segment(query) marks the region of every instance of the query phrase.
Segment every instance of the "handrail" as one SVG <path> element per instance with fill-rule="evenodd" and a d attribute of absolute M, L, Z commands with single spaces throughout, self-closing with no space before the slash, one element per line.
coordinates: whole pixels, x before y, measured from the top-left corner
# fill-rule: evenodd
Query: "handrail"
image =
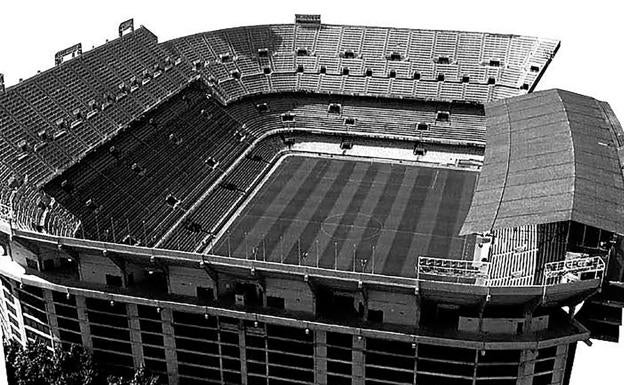
<path fill-rule="evenodd" d="M 554 285 L 567 282 L 588 279 L 601 279 L 603 278 L 606 265 L 601 256 L 592 256 L 591 257 L 571 258 L 563 261 L 549 262 L 544 265 L 544 286 Z"/>
<path fill-rule="evenodd" d="M 481 262 L 469 260 L 459 260 L 440 258 L 419 256 L 417 268 L 417 279 L 424 275 L 431 275 L 441 277 L 460 279 L 489 280 L 491 266 L 489 262 Z"/>
<path fill-rule="evenodd" d="M 456 280 L 469 281 L 478 286 L 534 286 L 529 282 L 533 276 L 526 275 L 503 277 L 491 277 L 493 266 L 491 262 L 484 262 L 469 260 L 459 260 L 419 256 L 416 271 L 417 279 L 423 279 L 423 275 L 427 276 L 427 280 L 441 281 Z M 544 275 L 542 286 L 550 286 L 575 281 L 603 278 L 606 265 L 603 259 L 597 255 L 591 257 L 568 259 L 563 261 L 549 262 L 544 265 Z"/>
<path fill-rule="evenodd" d="M 10 232 L 13 237 L 60 246 L 84 248 L 113 253 L 121 256 L 131 254 L 139 258 L 151 259 L 156 258 L 166 264 L 172 263 L 187 266 L 195 264 L 199 269 L 202 262 L 217 268 L 224 266 L 252 270 L 270 271 L 282 274 L 291 274 L 295 276 L 316 276 L 345 281 L 356 281 L 379 285 L 387 285 L 409 289 L 417 289 L 423 282 L 439 282 L 477 288 L 492 288 L 519 287 L 546 290 L 547 286 L 575 281 L 556 282 L 549 285 L 525 281 L 523 277 L 511 277 L 505 282 L 489 276 L 491 262 L 477 262 L 470 260 L 457 260 L 428 257 L 420 257 L 415 268 L 415 277 L 399 276 L 359 271 L 330 269 L 307 264 L 293 264 L 280 262 L 238 258 L 215 254 L 203 254 L 173 250 L 98 241 L 68 237 L 61 237 L 12 227 Z M 596 276 L 582 276 L 580 280 L 587 281 L 601 277 L 605 265 L 603 263 L 601 272 Z M 4 231 L 0 226 L 0 231 Z"/>

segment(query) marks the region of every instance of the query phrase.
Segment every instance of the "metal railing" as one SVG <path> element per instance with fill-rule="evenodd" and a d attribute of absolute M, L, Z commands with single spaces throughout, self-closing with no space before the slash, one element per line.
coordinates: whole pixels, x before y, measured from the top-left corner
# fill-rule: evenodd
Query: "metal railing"
<path fill-rule="evenodd" d="M 458 260 L 420 256 L 418 259 L 418 264 L 416 268 L 417 278 L 421 279 L 425 276 L 434 276 L 440 278 L 444 278 L 459 281 L 474 281 L 472 283 L 484 285 L 489 279 L 491 266 L 489 262 L 481 262 L 469 260 Z"/>
<path fill-rule="evenodd" d="M 457 282 L 485 286 L 531 286 L 534 276 L 521 272 L 504 277 L 491 277 L 493 267 L 491 262 L 481 262 L 469 260 L 458 260 L 420 256 L 416 268 L 417 278 L 421 279 L 448 282 Z M 603 278 L 606 265 L 603 259 L 598 256 L 594 256 L 547 263 L 544 266 L 543 285 L 548 286 L 583 280 Z"/>
<path fill-rule="evenodd" d="M 435 257 L 419 256 L 413 270 L 415 277 L 403 274 L 389 274 L 383 271 L 383 266 L 376 266 L 375 248 L 373 243 L 368 250 L 360 244 L 352 244 L 351 258 L 339 258 L 339 249 L 348 241 L 326 245 L 328 253 L 321 253 L 322 247 L 317 241 L 305 247 L 298 241 L 285 246 L 285 239 L 281 237 L 276 242 L 279 252 L 269 253 L 263 242 L 257 245 L 243 241 L 243 254 L 234 253 L 235 244 L 223 241 L 220 247 L 210 246 L 211 257 L 222 259 L 221 263 L 243 262 L 247 264 L 257 262 L 295 266 L 303 268 L 310 267 L 323 270 L 364 274 L 368 276 L 389 279 L 407 280 L 415 278 L 424 281 L 434 281 L 486 287 L 510 287 L 549 286 L 584 280 L 603 279 L 607 263 L 599 256 L 572 258 L 562 261 L 546 263 L 542 270 L 528 271 L 524 269 L 512 271 L 502 277 L 495 272 L 496 262 L 452 259 Z M 124 253 L 148 253 L 152 256 L 155 252 L 167 254 L 173 259 L 188 258 L 194 260 L 198 255 L 205 259 L 209 254 L 200 254 L 174 250 L 169 250 L 110 243 L 69 237 L 65 241 L 87 242 L 79 247 L 87 247 L 94 242 L 98 248 L 105 244 L 110 248 L 121 247 Z M 49 235 L 34 233 L 29 230 L 22 230 L 14 229 L 37 239 L 50 237 Z M 0 206 L 4 215 L 10 219 L 11 211 L 5 206 Z M 535 282 L 536 278 L 542 276 L 542 283 Z M 285 252 L 294 248 L 294 252 Z M 312 248 L 312 252 L 305 251 Z"/>
<path fill-rule="evenodd" d="M 534 279 L 534 274 L 529 275 L 525 274 L 520 275 L 516 274 L 513 274 L 509 276 L 495 278 L 491 278 L 486 281 L 485 286 L 496 287 L 502 287 L 506 286 L 521 287 L 532 286 Z"/>
<path fill-rule="evenodd" d="M 545 264 L 544 269 L 544 285 L 554 285 L 588 279 L 602 279 L 606 266 L 605 261 L 599 256 L 594 256 L 590 257 L 585 257 L 568 259 L 563 261 L 551 262 Z"/>

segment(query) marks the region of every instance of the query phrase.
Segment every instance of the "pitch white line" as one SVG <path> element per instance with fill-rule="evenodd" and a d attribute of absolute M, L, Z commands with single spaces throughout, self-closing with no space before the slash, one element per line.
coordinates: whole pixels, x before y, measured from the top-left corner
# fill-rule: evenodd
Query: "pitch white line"
<path fill-rule="evenodd" d="M 438 171 L 437 169 L 433 180 L 431 185 L 431 189 L 435 189 L 436 184 L 439 173 L 439 169 Z"/>

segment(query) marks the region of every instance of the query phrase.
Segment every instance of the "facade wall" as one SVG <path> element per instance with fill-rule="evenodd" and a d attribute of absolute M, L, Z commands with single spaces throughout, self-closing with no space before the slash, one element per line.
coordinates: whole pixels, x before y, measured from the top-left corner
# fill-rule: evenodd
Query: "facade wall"
<path fill-rule="evenodd" d="M 123 274 L 119 266 L 113 263 L 111 259 L 98 255 L 91 255 L 83 252 L 80 257 L 80 270 L 82 279 L 87 282 L 101 284 L 106 284 L 106 275 L 110 276 L 123 277 Z"/>
<path fill-rule="evenodd" d="M 357 328 L 301 322 L 296 327 L 277 320 L 268 322 L 224 316 L 213 308 L 155 303 L 138 298 L 124 302 L 112 300 L 106 293 L 94 292 L 88 296 L 69 294 L 18 283 L 2 277 L 2 318 L 7 319 L 8 305 L 17 307 L 15 314 L 10 316 L 19 320 L 12 337 L 24 342 L 38 339 L 50 344 L 54 341 L 64 344 L 79 343 L 92 349 L 97 359 L 108 364 L 119 373 L 129 372 L 142 364 L 159 374 L 171 384 L 244 384 L 248 385 L 287 384 L 364 384 L 368 385 L 407 384 L 431 385 L 446 384 L 548 385 L 562 384 L 567 364 L 567 344 L 537 349 L 514 349 L 513 338 L 506 345 L 506 350 L 484 350 L 467 347 L 466 341 L 447 339 L 445 344 L 414 342 L 362 335 Z M 369 300 L 380 306 L 387 303 L 373 294 Z"/>
<path fill-rule="evenodd" d="M 270 278 L 265 281 L 266 297 L 274 297 L 283 298 L 284 302 L 284 309 L 291 311 L 296 311 L 314 313 L 315 311 L 315 299 L 310 287 L 306 282 L 299 282 L 291 280 L 286 280 Z"/>
<path fill-rule="evenodd" d="M 412 326 L 416 326 L 420 311 L 415 300 L 416 296 L 397 293 L 380 292 L 368 290 L 368 310 L 378 310 L 383 312 L 383 322 L 394 324 L 404 324 Z"/>
<path fill-rule="evenodd" d="M 197 296 L 198 293 L 197 288 L 212 289 L 215 293 L 215 284 L 205 271 L 201 270 L 177 266 L 169 266 L 169 287 L 170 293 L 174 294 L 190 296 Z"/>

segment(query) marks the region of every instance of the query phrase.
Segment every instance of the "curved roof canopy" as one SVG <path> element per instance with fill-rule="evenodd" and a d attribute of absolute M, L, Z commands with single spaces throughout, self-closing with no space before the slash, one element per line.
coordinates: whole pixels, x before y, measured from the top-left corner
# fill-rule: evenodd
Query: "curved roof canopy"
<path fill-rule="evenodd" d="M 624 184 L 618 153 L 618 137 L 622 130 L 608 104 L 589 97 L 561 90 L 556 89 L 537 92 L 496 102 L 486 105 L 486 147 L 484 163 L 469 212 L 460 233 L 460 235 L 490 231 L 494 229 L 571 220 L 613 232 L 624 233 Z"/>

